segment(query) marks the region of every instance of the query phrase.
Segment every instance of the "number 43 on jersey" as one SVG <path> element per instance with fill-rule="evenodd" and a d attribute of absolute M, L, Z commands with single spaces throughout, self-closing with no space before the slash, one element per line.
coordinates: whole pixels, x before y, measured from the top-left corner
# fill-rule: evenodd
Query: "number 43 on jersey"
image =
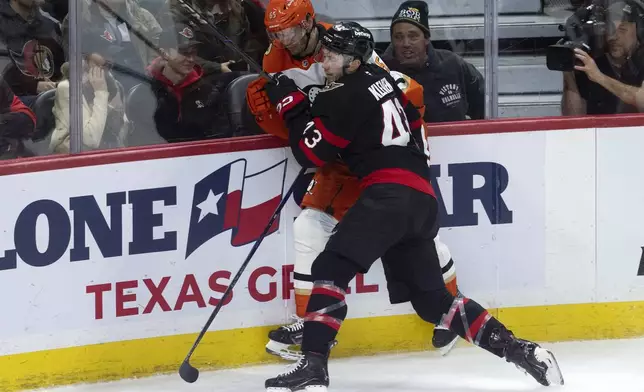
<path fill-rule="evenodd" d="M 383 126 L 384 125 L 382 136 L 382 145 L 387 146 L 394 145 L 401 146 L 405 146 L 409 143 L 411 134 L 409 128 L 408 120 L 402 106 L 397 98 L 392 98 L 382 103 Z"/>

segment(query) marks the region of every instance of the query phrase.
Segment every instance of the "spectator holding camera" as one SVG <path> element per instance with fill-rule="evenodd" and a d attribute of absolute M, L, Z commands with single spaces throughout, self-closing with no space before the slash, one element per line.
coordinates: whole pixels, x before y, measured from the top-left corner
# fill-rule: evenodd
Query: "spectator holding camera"
<path fill-rule="evenodd" d="M 644 38 L 644 9 L 633 0 L 615 2 L 608 8 L 606 20 L 607 30 L 600 55 L 594 56 L 581 49 L 575 49 L 574 54 L 576 59 L 575 72 L 564 72 L 564 88 L 562 100 L 562 115 L 590 115 L 644 112 L 644 49 L 642 45 Z"/>

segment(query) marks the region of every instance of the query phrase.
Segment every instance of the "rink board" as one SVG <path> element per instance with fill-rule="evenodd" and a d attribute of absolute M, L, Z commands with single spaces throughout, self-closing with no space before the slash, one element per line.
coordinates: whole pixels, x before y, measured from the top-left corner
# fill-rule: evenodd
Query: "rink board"
<path fill-rule="evenodd" d="M 10 391 L 54 385 L 107 381 L 145 376 L 162 373 L 175 373 L 197 335 L 189 334 L 70 348 L 0 357 L 3 379 L 0 383 L 1 391 Z M 566 305 L 543 307 L 509 308 L 490 312 L 505 322 L 511 330 L 522 337 L 543 342 L 553 342 L 619 338 L 644 336 L 644 302 Z M 340 344 L 334 348 L 333 358 L 389 353 L 431 350 L 432 329 L 413 315 L 403 315 L 346 320 L 339 336 Z M 278 362 L 263 352 L 268 326 L 254 328 L 209 332 L 196 352 L 191 363 L 201 370 L 234 367 L 252 364 Z M 621 320 L 612 324 L 610 320 Z M 463 347 L 468 343 L 460 342 Z"/>
<path fill-rule="evenodd" d="M 0 390 L 7 391 L 78 382 L 92 382 L 175 371 L 210 313 L 299 169 L 289 152 L 278 140 L 262 136 L 242 140 L 208 142 L 29 160 L 0 166 L 0 185 L 4 191 L 0 231 L 0 293 L 5 317 L 0 325 Z M 450 248 L 456 264 L 461 291 L 485 305 L 517 334 L 540 342 L 644 336 L 644 268 L 640 222 L 644 222 L 644 181 L 640 173 L 644 160 L 637 151 L 644 140 L 639 117 L 499 121 L 431 127 L 432 175 L 441 200 L 442 229 L 439 236 Z M 263 351 L 268 329 L 287 321 L 292 309 L 292 223 L 300 208 L 291 200 L 247 269 L 192 360 L 204 368 L 237 366 L 274 360 Z M 429 350 L 433 329 L 419 320 L 409 305 L 390 306 L 380 263 L 368 273 L 353 280 L 348 298 L 349 316 L 342 329 L 334 356 L 367 355 L 381 352 Z"/>

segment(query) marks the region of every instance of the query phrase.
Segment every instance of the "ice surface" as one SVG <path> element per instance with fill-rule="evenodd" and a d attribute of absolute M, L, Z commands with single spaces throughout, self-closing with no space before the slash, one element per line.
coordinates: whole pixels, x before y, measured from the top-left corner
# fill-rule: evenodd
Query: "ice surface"
<path fill-rule="evenodd" d="M 542 344 L 554 352 L 560 364 L 566 383 L 563 387 L 545 388 L 510 364 L 478 348 L 468 347 L 457 348 L 448 357 L 440 357 L 437 352 L 428 352 L 331 360 L 329 367 L 331 382 L 330 392 L 369 392 L 374 391 L 421 392 L 508 392 L 531 391 L 594 392 L 621 391 L 644 391 L 644 375 L 642 354 L 644 350 L 644 339 L 623 340 Z M 101 384 L 83 385 L 41 390 L 51 392 L 139 392 L 144 391 L 167 392 L 232 392 L 263 391 L 264 380 L 274 376 L 285 369 L 285 365 L 266 365 L 239 369 L 203 372 L 196 384 L 187 384 L 176 374 Z"/>

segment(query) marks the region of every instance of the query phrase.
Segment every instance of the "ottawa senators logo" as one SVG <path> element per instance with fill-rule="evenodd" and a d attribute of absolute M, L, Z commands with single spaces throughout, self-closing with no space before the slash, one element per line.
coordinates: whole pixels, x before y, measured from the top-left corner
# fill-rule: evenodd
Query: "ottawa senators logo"
<path fill-rule="evenodd" d="M 24 44 L 21 53 L 18 53 L 12 50 L 9 51 L 12 60 L 22 74 L 38 79 L 47 79 L 53 77 L 55 71 L 54 64 L 54 57 L 52 52 L 47 46 L 39 44 L 38 40 L 30 40 Z"/>

